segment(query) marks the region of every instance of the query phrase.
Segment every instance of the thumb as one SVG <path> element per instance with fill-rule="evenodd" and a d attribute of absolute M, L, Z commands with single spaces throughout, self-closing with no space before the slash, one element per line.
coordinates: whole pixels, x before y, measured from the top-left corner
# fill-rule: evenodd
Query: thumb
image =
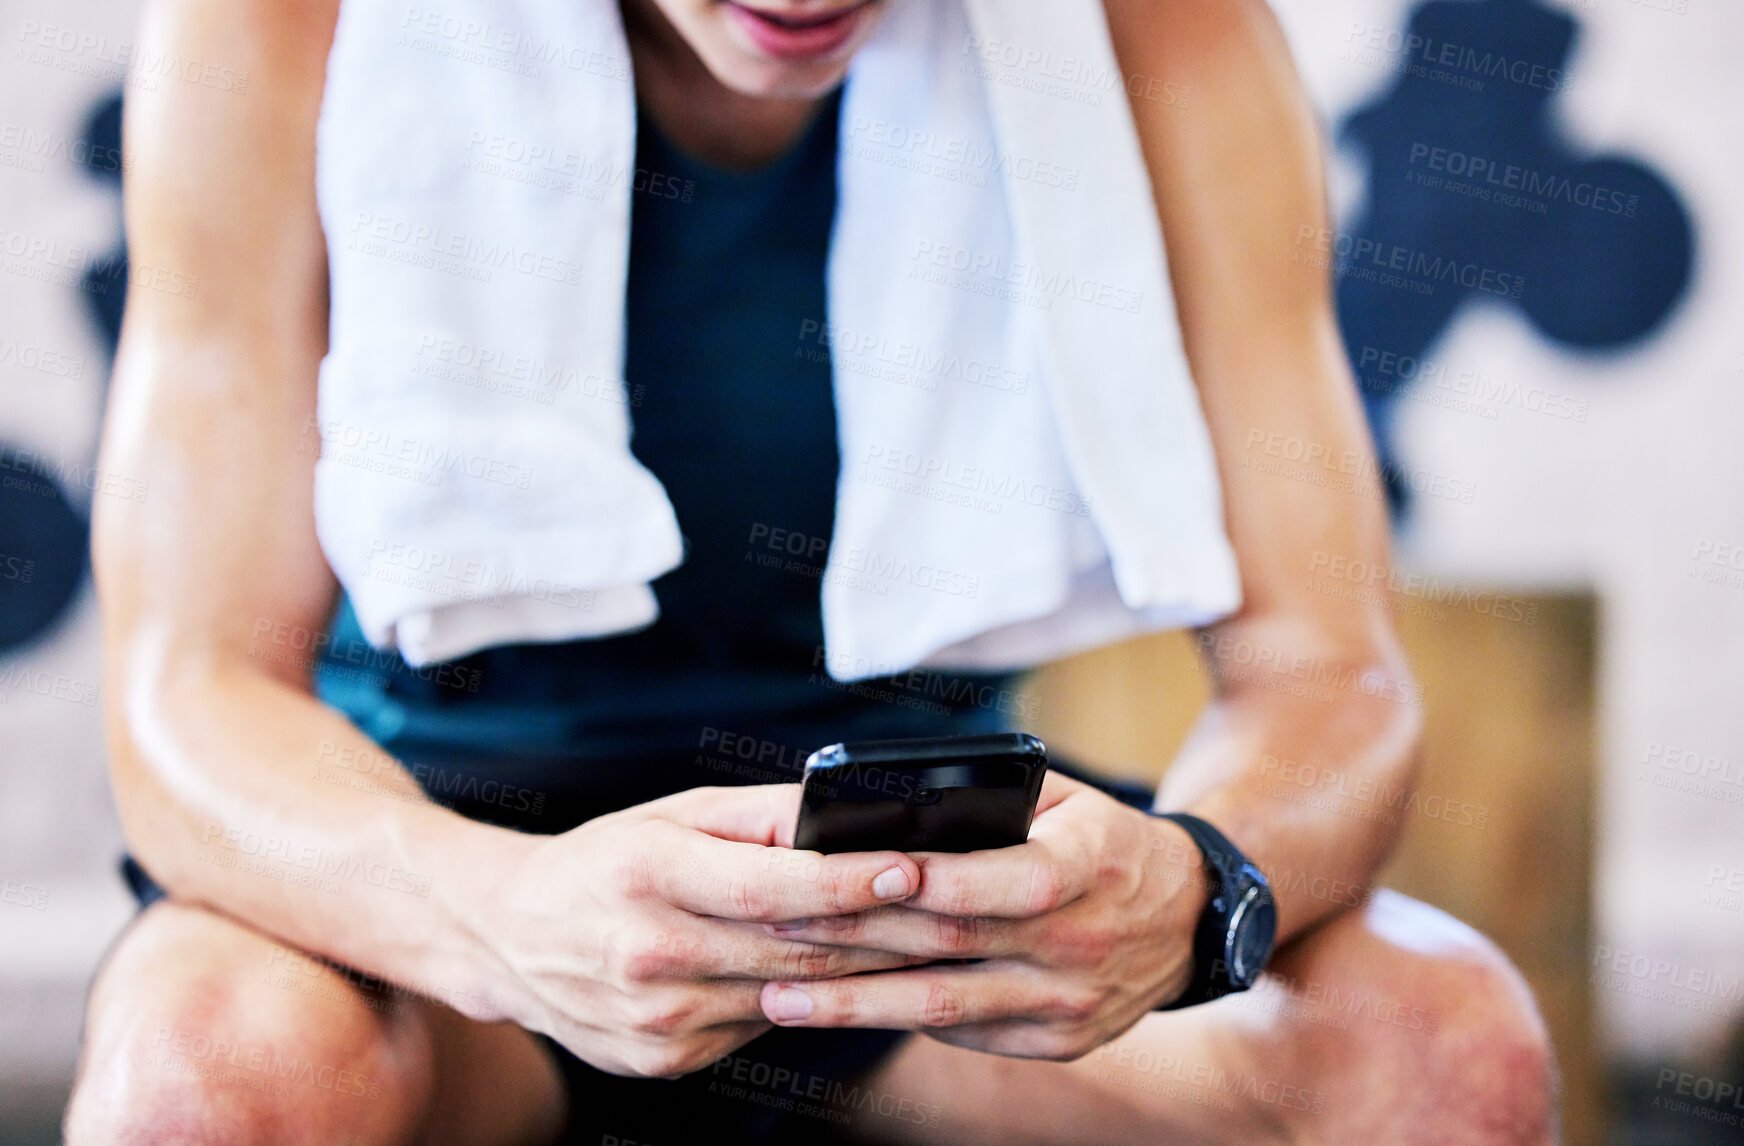
<path fill-rule="evenodd" d="M 663 819 L 727 840 L 756 844 L 767 847 L 791 847 L 800 802 L 801 784 L 790 783 L 731 787 L 700 787 L 690 789 L 646 803 L 637 810 L 643 815 Z"/>

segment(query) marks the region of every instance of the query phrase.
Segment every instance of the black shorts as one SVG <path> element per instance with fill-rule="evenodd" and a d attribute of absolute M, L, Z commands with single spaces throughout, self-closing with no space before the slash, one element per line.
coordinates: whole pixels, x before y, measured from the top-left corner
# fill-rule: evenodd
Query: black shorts
<path fill-rule="evenodd" d="M 677 1080 L 627 1078 L 600 1072 L 550 1039 L 541 1038 L 565 1080 L 571 1116 L 562 1142 L 588 1146 L 666 1146 L 702 1142 L 717 1146 L 757 1143 L 798 1144 L 845 1140 L 848 1126 L 880 1138 L 876 1128 L 906 1122 L 922 1127 L 937 1119 L 939 1111 L 866 1085 L 867 1077 L 910 1035 L 898 1030 L 775 1028 L 698 1072 Z M 768 782 L 753 775 L 698 776 L 696 758 L 629 761 L 618 773 L 633 792 L 601 793 L 597 781 L 586 789 L 564 785 L 564 769 L 516 767 L 511 775 L 500 761 L 427 756 L 409 765 L 433 797 L 469 816 L 532 832 L 562 831 L 600 812 L 696 785 Z M 1055 757 L 1049 767 L 1099 787 L 1126 803 L 1148 808 L 1151 792 L 1143 787 L 1097 775 Z M 121 858 L 121 872 L 142 909 L 167 894 L 131 856 Z M 368 979 L 341 967 L 350 979 Z"/>

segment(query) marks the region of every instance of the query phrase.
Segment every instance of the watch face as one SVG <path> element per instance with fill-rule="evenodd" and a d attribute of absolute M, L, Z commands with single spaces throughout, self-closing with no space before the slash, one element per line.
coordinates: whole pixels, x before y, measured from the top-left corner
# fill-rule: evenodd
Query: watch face
<path fill-rule="evenodd" d="M 1277 916 L 1274 902 L 1268 888 L 1261 883 L 1249 883 L 1242 888 L 1235 910 L 1230 917 L 1228 945 L 1230 977 L 1234 985 L 1242 989 L 1250 987 L 1257 981 L 1271 955 L 1276 933 Z"/>

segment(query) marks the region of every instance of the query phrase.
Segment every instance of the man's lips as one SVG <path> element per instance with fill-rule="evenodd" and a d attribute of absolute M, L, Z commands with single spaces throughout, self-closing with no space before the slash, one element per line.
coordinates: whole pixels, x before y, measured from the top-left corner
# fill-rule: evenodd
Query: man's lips
<path fill-rule="evenodd" d="M 793 29 L 817 28 L 841 19 L 862 7 L 865 3 L 858 3 L 819 13 L 783 12 L 746 4 L 738 4 L 728 0 L 731 5 L 784 28 Z"/>
<path fill-rule="evenodd" d="M 869 0 L 820 12 L 807 12 L 761 8 L 726 0 L 726 9 L 757 47 L 769 55 L 794 60 L 815 58 L 831 54 L 848 41 L 860 25 L 862 17 L 876 0 Z"/>

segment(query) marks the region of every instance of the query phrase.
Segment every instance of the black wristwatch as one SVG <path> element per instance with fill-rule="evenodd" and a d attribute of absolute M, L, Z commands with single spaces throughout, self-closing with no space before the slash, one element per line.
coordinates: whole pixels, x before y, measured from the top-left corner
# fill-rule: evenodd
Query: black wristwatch
<path fill-rule="evenodd" d="M 1222 833 L 1201 818 L 1185 813 L 1154 813 L 1160 818 L 1171 820 L 1188 832 L 1202 853 L 1209 892 L 1207 903 L 1198 921 L 1193 942 L 1193 977 L 1181 996 L 1154 1009 L 1161 1010 L 1181 1009 L 1247 990 L 1257 982 L 1273 951 L 1278 914 L 1267 879 Z"/>

